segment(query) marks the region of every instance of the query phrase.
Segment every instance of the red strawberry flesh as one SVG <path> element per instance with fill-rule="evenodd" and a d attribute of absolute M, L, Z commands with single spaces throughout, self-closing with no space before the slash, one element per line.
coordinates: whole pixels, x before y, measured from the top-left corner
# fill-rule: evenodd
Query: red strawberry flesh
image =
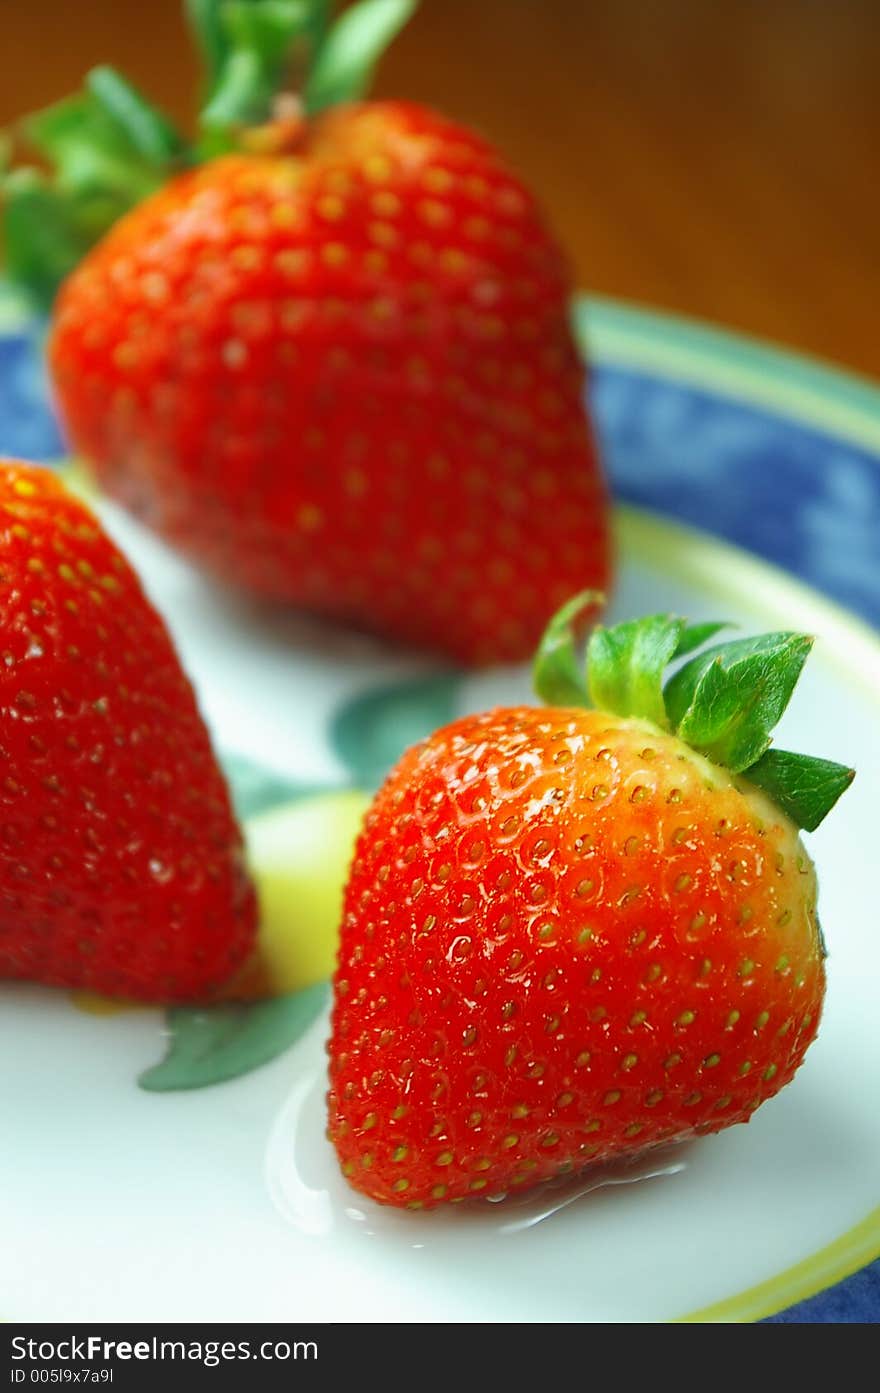
<path fill-rule="evenodd" d="M 476 1195 L 492 1196 L 654 1145 L 741 1122 L 792 1077 L 817 1029 L 825 982 L 815 921 L 815 873 L 792 824 L 763 796 L 648 723 L 585 710 L 517 708 L 459 720 L 404 757 L 377 797 L 357 849 L 345 903 L 331 1047 L 330 1134 L 351 1184 L 379 1201 L 423 1207 Z"/>
<path fill-rule="evenodd" d="M 550 612 L 574 589 L 608 582 L 607 502 L 584 405 L 584 371 L 568 325 L 569 271 L 530 194 L 485 141 L 457 125 L 410 103 L 374 103 L 335 108 L 310 124 L 302 147 L 288 156 L 229 155 L 179 177 L 124 217 L 67 280 L 56 305 L 49 355 L 61 410 L 74 447 L 92 463 L 103 486 L 190 555 L 229 583 L 473 663 L 522 657 L 533 647 Z"/>
<path fill-rule="evenodd" d="M 242 962 L 254 935 L 256 910 L 229 795 L 188 680 L 182 670 L 163 621 L 146 599 L 133 570 L 90 513 L 47 471 L 0 461 L 0 711 L 0 975 L 145 1000 L 199 999 Z"/>

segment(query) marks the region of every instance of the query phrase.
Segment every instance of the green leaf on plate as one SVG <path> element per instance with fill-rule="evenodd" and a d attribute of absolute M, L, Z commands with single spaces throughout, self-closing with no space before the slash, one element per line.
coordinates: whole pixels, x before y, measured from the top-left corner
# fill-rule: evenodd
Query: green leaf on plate
<path fill-rule="evenodd" d="M 354 699 L 342 708 L 332 722 L 330 733 L 332 745 L 358 787 L 371 791 L 377 788 L 404 751 L 456 716 L 456 697 L 462 682 L 462 673 L 446 672 L 376 689 Z"/>
<path fill-rule="evenodd" d="M 222 766 L 228 781 L 237 815 L 243 820 L 274 807 L 323 793 L 336 791 L 334 786 L 303 783 L 272 770 L 242 755 L 225 753 L 221 757 Z"/>
<path fill-rule="evenodd" d="M 329 983 L 323 982 L 299 992 L 267 1001 L 198 1008 L 185 1007 L 173 1008 L 167 1012 L 168 1048 L 163 1060 L 140 1075 L 138 1082 L 142 1089 L 152 1092 L 182 1091 L 211 1086 L 243 1075 L 274 1059 L 304 1034 L 328 1003 L 330 994 Z"/>

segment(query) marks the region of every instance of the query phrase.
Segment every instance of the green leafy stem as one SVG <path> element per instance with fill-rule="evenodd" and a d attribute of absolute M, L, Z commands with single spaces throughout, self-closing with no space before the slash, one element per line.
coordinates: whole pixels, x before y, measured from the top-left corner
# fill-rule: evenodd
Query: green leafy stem
<path fill-rule="evenodd" d="M 602 596 L 586 591 L 570 600 L 550 621 L 533 665 L 536 691 L 549 704 L 591 705 L 622 717 L 640 717 L 674 733 L 695 750 L 761 788 L 802 829 L 814 831 L 852 781 L 855 771 L 831 761 L 771 748 L 772 731 L 784 713 L 813 644 L 812 636 L 789 632 L 776 632 L 704 646 L 727 624 L 719 622 L 697 624 L 663 613 L 592 630 L 586 647 L 586 669 L 579 657 L 579 637 L 590 615 L 600 607 Z M 678 659 L 689 658 L 666 677 L 667 668 Z"/>
<path fill-rule="evenodd" d="M 141 1073 L 138 1085 L 147 1092 L 173 1092 L 210 1086 L 239 1077 L 271 1061 L 299 1039 L 325 1008 L 330 998 L 329 983 L 323 983 L 273 999 L 249 1003 L 229 1003 L 202 1009 L 187 1007 L 174 1008 L 168 1011 L 166 1052 L 163 1060 Z"/>
<path fill-rule="evenodd" d="M 120 216 L 183 169 L 236 147 L 242 130 L 272 122 L 280 94 L 295 89 L 305 118 L 334 104 L 361 98 L 367 92 L 379 57 L 416 10 L 419 0 L 358 0 L 335 16 L 332 0 L 185 0 L 186 15 L 205 69 L 204 92 L 196 139 L 191 141 L 119 73 L 104 65 L 89 71 L 82 91 L 19 123 L 24 144 L 39 158 L 39 167 L 7 168 L 14 142 L 0 137 L 0 237 L 8 276 L 48 307 L 61 281 Z"/>

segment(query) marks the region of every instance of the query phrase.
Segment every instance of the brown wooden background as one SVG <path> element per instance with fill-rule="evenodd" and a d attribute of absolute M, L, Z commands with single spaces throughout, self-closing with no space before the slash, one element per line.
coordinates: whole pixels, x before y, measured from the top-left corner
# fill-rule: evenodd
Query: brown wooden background
<path fill-rule="evenodd" d="M 574 259 L 582 286 L 731 325 L 880 376 L 880 0 L 422 0 L 422 10 L 383 63 L 378 91 L 424 100 L 482 128 L 502 146 L 539 191 Z M 183 33 L 178 0 L 0 0 L 0 124 L 73 88 L 84 68 L 100 60 L 116 63 L 179 116 L 187 116 L 196 73 Z"/>

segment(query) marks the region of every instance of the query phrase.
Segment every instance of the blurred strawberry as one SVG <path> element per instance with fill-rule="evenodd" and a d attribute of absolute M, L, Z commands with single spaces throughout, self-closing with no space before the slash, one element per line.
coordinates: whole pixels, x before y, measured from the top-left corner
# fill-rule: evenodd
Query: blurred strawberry
<path fill-rule="evenodd" d="M 90 74 L 88 94 L 32 120 L 29 137 L 59 168 L 54 187 L 26 171 L 12 178 L 5 230 L 13 270 L 44 290 L 70 270 L 54 309 L 49 358 L 60 409 L 74 447 L 88 458 L 106 489 L 211 572 L 251 591 L 474 662 L 521 658 L 531 651 L 549 614 L 574 588 L 608 582 L 609 552 L 605 493 L 584 407 L 584 373 L 568 324 L 570 273 L 531 196 L 485 139 L 409 102 L 359 102 L 378 54 L 415 7 L 411 0 L 360 0 L 329 27 L 325 4 L 242 0 L 190 6 L 213 76 L 198 149 L 186 146 L 115 73 L 103 68 Z M 300 101 L 278 97 L 293 51 L 310 59 Z M 135 205 L 76 266 L 85 247 L 126 204 Z"/>

